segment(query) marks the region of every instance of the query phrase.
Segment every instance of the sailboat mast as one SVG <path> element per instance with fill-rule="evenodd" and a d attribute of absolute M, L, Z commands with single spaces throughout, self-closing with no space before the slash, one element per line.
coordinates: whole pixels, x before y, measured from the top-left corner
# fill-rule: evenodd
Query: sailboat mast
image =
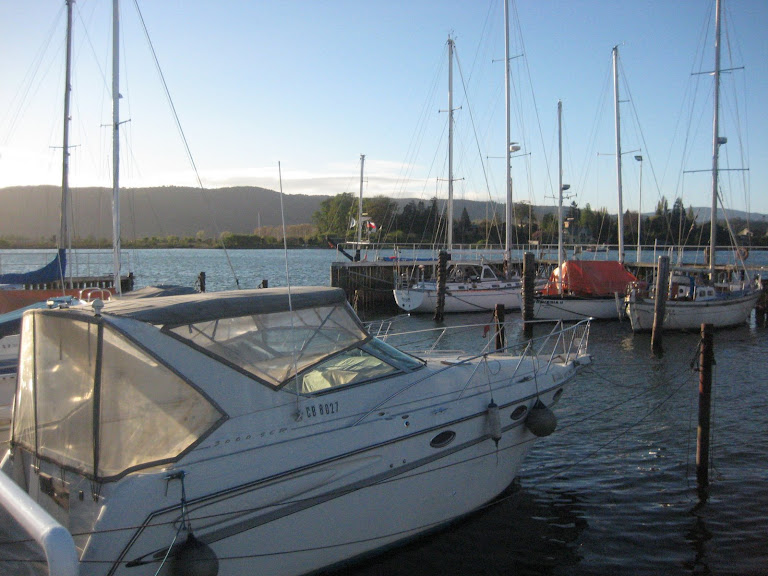
<path fill-rule="evenodd" d="M 66 0 L 67 12 L 66 47 L 65 86 L 64 94 L 63 143 L 61 205 L 59 247 L 71 251 L 71 240 L 68 223 L 70 194 L 69 185 L 69 137 L 71 86 L 72 37 L 73 10 L 72 5 L 75 0 Z M 70 271 L 69 278 L 70 288 L 72 284 Z"/>
<path fill-rule="evenodd" d="M 505 100 L 506 134 L 505 150 L 506 164 L 506 208 L 505 219 L 506 223 L 505 246 L 504 260 L 507 265 L 507 272 L 510 273 L 512 237 L 513 205 L 512 198 L 511 165 L 511 152 L 510 105 L 510 64 L 509 41 L 509 15 L 508 0 L 505 0 L 504 5 L 505 39 Z"/>
<path fill-rule="evenodd" d="M 113 188 L 112 207 L 113 229 L 113 259 L 114 291 L 117 296 L 121 295 L 120 230 L 119 197 L 119 101 L 120 97 L 119 90 L 119 0 L 113 0 L 113 36 L 112 87 L 113 109 Z"/>
<path fill-rule="evenodd" d="M 448 130 L 449 149 L 448 152 L 448 196 L 446 241 L 448 250 L 451 251 L 453 240 L 453 95 L 452 91 L 453 79 L 453 60 L 454 42 L 450 35 L 448 39 L 449 67 L 448 83 L 449 81 L 448 100 L 449 125 Z"/>
<path fill-rule="evenodd" d="M 719 146 L 726 141 L 719 138 L 719 104 L 721 57 L 721 0 L 716 0 L 715 37 L 715 59 L 714 82 L 714 106 L 713 131 L 712 178 L 711 220 L 709 266 L 710 279 L 714 281 L 715 277 L 716 233 L 717 211 L 718 181 L 719 155 Z"/>
<path fill-rule="evenodd" d="M 559 191 L 558 214 L 558 268 L 559 272 L 558 283 L 558 289 L 561 296 L 563 292 L 563 219 L 562 208 L 563 202 L 562 161 L 562 123 L 561 119 L 562 113 L 562 102 L 558 100 L 558 158 L 559 162 L 558 167 L 558 185 Z"/>
<path fill-rule="evenodd" d="M 359 199 L 358 206 L 357 229 L 357 233 L 358 251 L 360 248 L 360 244 L 362 241 L 362 228 L 363 224 L 362 220 L 363 210 L 363 190 L 364 168 L 365 155 L 361 154 L 360 159 L 361 159 L 360 182 Z"/>
<path fill-rule="evenodd" d="M 618 201 L 618 261 L 623 264 L 624 260 L 623 207 L 621 148 L 620 117 L 619 94 L 618 67 L 618 46 L 614 46 L 612 53 L 615 105 L 615 130 L 616 152 L 617 185 Z"/>

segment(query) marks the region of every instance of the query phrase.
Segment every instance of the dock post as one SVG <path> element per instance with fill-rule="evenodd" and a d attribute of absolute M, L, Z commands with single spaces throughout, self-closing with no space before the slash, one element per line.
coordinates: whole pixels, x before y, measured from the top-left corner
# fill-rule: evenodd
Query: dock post
<path fill-rule="evenodd" d="M 698 491 L 700 500 L 705 500 L 708 486 L 709 452 L 712 376 L 712 367 L 714 362 L 713 329 L 712 324 L 701 324 L 701 336 L 699 370 L 700 374 L 699 381 L 699 402 L 697 440 L 696 465 Z"/>
<path fill-rule="evenodd" d="M 663 354 L 662 342 L 663 322 L 665 310 L 665 304 L 668 288 L 668 280 L 669 256 L 659 256 L 658 263 L 654 303 L 654 317 L 652 331 L 651 347 L 653 354 L 658 355 Z"/>
<path fill-rule="evenodd" d="M 523 329 L 525 338 L 532 338 L 533 334 L 533 323 L 534 289 L 535 283 L 534 279 L 535 273 L 535 258 L 533 252 L 525 252 L 523 259 L 523 272 L 522 295 L 522 311 L 524 324 Z"/>
<path fill-rule="evenodd" d="M 437 281 L 437 297 L 434 318 L 435 322 L 442 322 L 444 318 L 444 311 L 446 284 L 447 266 L 448 254 L 445 250 L 439 252 L 438 258 Z"/>
<path fill-rule="evenodd" d="M 500 351 L 506 347 L 505 338 L 505 330 L 504 326 L 505 318 L 504 304 L 496 304 L 494 311 L 495 339 L 495 350 Z"/>

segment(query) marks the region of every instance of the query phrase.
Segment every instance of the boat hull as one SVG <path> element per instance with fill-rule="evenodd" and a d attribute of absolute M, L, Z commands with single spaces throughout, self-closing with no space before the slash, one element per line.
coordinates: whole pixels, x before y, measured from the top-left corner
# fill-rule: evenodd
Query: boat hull
<path fill-rule="evenodd" d="M 590 318 L 604 320 L 620 320 L 625 317 L 624 300 L 616 296 L 602 298 L 598 297 L 592 298 L 570 297 L 535 297 L 534 302 L 534 318 L 544 320 L 559 320 L 576 321 Z"/>
<path fill-rule="evenodd" d="M 715 328 L 725 328 L 739 325 L 745 322 L 754 308 L 761 294 L 759 290 L 744 295 L 713 300 L 697 301 L 668 300 L 665 304 L 663 323 L 663 330 L 699 330 L 702 324 L 710 324 Z M 629 296 L 627 303 L 627 312 L 634 332 L 652 331 L 653 325 L 655 303 L 653 299 L 647 299 L 635 296 Z"/>
<path fill-rule="evenodd" d="M 448 313 L 459 313 L 493 311 L 499 303 L 509 310 L 516 310 L 521 308 L 521 291 L 519 286 L 512 285 L 508 287 L 492 288 L 446 288 L 445 301 L 443 312 Z M 411 288 L 394 290 L 395 301 L 400 308 L 407 312 L 422 313 L 429 313 L 434 312 L 437 304 L 437 290 L 428 288 L 413 287 Z"/>

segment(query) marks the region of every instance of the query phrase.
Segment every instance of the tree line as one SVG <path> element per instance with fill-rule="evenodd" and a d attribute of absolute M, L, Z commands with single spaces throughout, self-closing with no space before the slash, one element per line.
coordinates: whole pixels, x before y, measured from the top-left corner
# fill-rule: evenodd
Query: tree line
<path fill-rule="evenodd" d="M 363 211 L 376 225 L 375 229 L 367 228 L 364 239 L 384 243 L 439 243 L 445 241 L 445 217 L 443 205 L 434 197 L 429 202 L 411 201 L 400 210 L 395 202 L 388 198 L 380 196 L 363 200 Z M 623 215 L 624 243 L 637 243 L 639 226 L 642 245 L 658 243 L 664 245 L 708 245 L 710 235 L 710 221 L 700 222 L 691 206 L 686 211 L 681 198 L 675 200 L 671 209 L 666 198 L 661 198 L 652 215 L 643 215 L 627 210 Z M 565 242 L 579 244 L 618 244 L 618 217 L 607 213 L 605 207 L 595 211 L 588 203 L 583 209 L 574 202 L 563 210 Z M 350 240 L 354 239 L 355 229 L 350 225 L 357 218 L 358 202 L 349 192 L 325 200 L 313 218 L 318 235 Z M 558 243 L 558 215 L 550 211 L 539 218 L 534 207 L 525 201 L 513 205 L 513 241 L 517 244 L 526 244 L 535 241 L 545 244 Z M 453 238 L 455 243 L 483 245 L 502 244 L 506 236 L 505 222 L 492 210 L 488 218 L 472 222 L 465 208 L 453 224 Z M 729 223 L 734 235 L 740 236 L 740 242 L 749 245 L 768 246 L 768 224 L 764 221 L 747 221 L 742 218 L 733 218 Z M 716 224 L 717 245 L 730 245 L 730 234 L 724 220 Z"/>
<path fill-rule="evenodd" d="M 328 242 L 353 241 L 357 235 L 358 201 L 351 193 L 342 193 L 324 200 L 311 218 L 312 223 L 287 226 L 284 234 L 282 226 L 264 226 L 254 230 L 251 235 L 223 231 L 215 238 L 200 231 L 193 237 L 171 236 L 123 239 L 124 248 L 222 248 L 241 249 L 299 247 L 328 247 Z M 434 197 L 428 201 L 411 201 L 401 207 L 384 195 L 363 199 L 363 240 L 382 243 L 417 244 L 445 243 L 445 204 Z M 639 223 L 642 244 L 706 245 L 709 241 L 710 223 L 698 221 L 692 208 L 685 209 L 680 198 L 676 199 L 670 209 L 667 199 L 661 198 L 653 214 L 643 216 L 628 210 L 623 215 L 624 243 L 636 244 Z M 566 244 L 618 244 L 618 219 L 604 208 L 594 210 L 588 203 L 582 209 L 574 202 L 564 210 L 564 232 Z M 534 207 L 525 201 L 513 205 L 513 243 L 525 245 L 534 241 L 544 244 L 555 244 L 558 240 L 558 219 L 556 213 L 551 212 L 538 216 Z M 489 245 L 502 245 L 506 236 L 505 223 L 499 214 L 503 206 L 490 207 L 488 218 L 472 221 L 465 207 L 453 223 L 453 241 L 458 244 Z M 768 223 L 734 218 L 729 224 L 743 245 L 768 246 Z M 57 237 L 31 239 L 14 236 L 0 237 L 0 248 L 52 248 L 57 246 Z M 112 239 L 88 237 L 73 238 L 73 246 L 80 248 L 109 248 Z M 730 245 L 730 235 L 724 221 L 720 221 L 716 231 L 718 245 Z"/>

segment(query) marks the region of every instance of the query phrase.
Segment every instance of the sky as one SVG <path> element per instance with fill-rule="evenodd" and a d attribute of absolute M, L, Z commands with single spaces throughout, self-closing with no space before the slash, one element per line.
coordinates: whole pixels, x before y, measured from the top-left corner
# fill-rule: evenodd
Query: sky
<path fill-rule="evenodd" d="M 453 38 L 454 197 L 505 203 L 504 0 L 258 0 L 121 0 L 121 186 L 260 186 L 293 194 L 332 194 L 360 192 L 361 154 L 365 154 L 363 195 L 424 199 L 447 197 L 448 37 Z M 510 0 L 511 139 L 522 147 L 512 158 L 513 200 L 556 206 L 558 151 L 557 101 L 563 101 L 563 182 L 571 185 L 564 202 L 617 212 L 615 124 L 611 50 L 619 46 L 623 210 L 653 212 L 661 198 L 682 198 L 685 207 L 711 205 L 712 76 L 702 73 L 714 69 L 713 0 Z M 0 162 L 0 186 L 61 184 L 65 26 L 65 0 L 0 1 Z M 768 88 L 768 1 L 741 0 L 724 4 L 723 67 L 738 68 L 723 75 L 721 134 L 729 139 L 721 151 L 721 188 L 726 208 L 768 214 L 768 115 L 761 110 Z M 71 129 L 71 186 L 111 186 L 111 46 L 111 1 L 75 1 Z"/>

